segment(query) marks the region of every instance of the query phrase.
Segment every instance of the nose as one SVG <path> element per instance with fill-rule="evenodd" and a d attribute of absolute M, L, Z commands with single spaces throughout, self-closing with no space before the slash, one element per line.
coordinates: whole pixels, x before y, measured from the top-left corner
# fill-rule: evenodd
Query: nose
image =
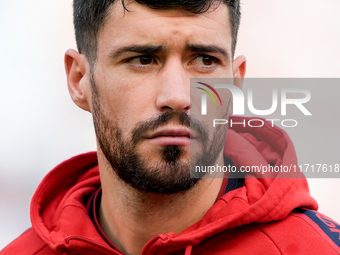
<path fill-rule="evenodd" d="M 156 104 L 158 109 L 162 112 L 169 110 L 173 112 L 179 112 L 184 110 L 188 113 L 190 106 L 190 78 L 186 74 L 181 61 L 172 60 L 174 61 L 169 62 L 164 67 L 163 71 L 160 75 L 159 93 L 158 94 Z"/>

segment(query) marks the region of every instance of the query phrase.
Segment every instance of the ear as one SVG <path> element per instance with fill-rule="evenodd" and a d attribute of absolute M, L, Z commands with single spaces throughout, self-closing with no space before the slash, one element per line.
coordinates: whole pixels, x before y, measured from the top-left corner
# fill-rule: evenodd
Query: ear
<path fill-rule="evenodd" d="M 84 110 L 91 112 L 90 107 L 90 97 L 91 93 L 90 88 L 90 81 L 89 77 L 90 67 L 89 63 L 85 56 L 81 54 L 74 50 L 70 49 L 65 54 L 65 59 L 64 59 L 67 78 L 68 88 L 72 99 L 76 105 Z"/>
<path fill-rule="evenodd" d="M 233 72 L 235 81 L 235 85 L 241 89 L 242 89 L 243 80 L 246 72 L 246 60 L 245 56 L 241 55 L 234 60 L 233 65 Z"/>

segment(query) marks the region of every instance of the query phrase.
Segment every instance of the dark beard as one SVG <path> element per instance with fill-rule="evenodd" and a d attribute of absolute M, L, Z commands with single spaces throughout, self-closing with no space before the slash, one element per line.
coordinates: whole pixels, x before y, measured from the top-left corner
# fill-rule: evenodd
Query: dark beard
<path fill-rule="evenodd" d="M 141 191 L 162 194 L 174 194 L 188 191 L 200 181 L 206 173 L 201 173 L 190 176 L 190 169 L 193 174 L 194 165 L 190 164 L 190 160 L 181 160 L 185 150 L 180 146 L 163 146 L 160 152 L 162 156 L 162 161 L 148 165 L 147 159 L 142 159 L 141 155 L 136 152 L 136 146 L 143 141 L 143 134 L 147 131 L 154 130 L 159 127 L 175 121 L 179 124 L 194 130 L 197 134 L 197 139 L 202 143 L 202 151 L 196 158 L 195 163 L 201 165 L 213 165 L 222 149 L 224 144 L 226 132 L 222 128 L 218 128 L 215 133 L 211 143 L 208 143 L 208 135 L 203 125 L 189 117 L 186 112 L 174 113 L 168 111 L 163 113 L 157 117 L 138 123 L 133 131 L 130 139 L 123 140 L 122 136 L 122 132 L 117 123 L 108 119 L 101 108 L 97 87 L 91 78 L 92 86 L 93 117 L 96 134 L 101 150 L 114 171 L 122 181 Z M 210 144 L 210 146 L 205 145 Z"/>

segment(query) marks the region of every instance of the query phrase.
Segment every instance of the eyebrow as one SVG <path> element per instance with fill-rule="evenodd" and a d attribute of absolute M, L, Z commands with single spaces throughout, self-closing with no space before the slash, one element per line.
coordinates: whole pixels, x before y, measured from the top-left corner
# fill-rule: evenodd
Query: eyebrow
<path fill-rule="evenodd" d="M 113 58 L 120 56 L 120 55 L 128 52 L 132 52 L 142 54 L 156 54 L 162 51 L 166 51 L 168 49 L 164 46 L 160 45 L 156 46 L 152 45 L 128 45 L 130 46 L 125 46 L 117 49 L 117 50 L 110 54 L 108 55 Z M 190 51 L 197 53 L 217 53 L 222 55 L 228 59 L 230 59 L 230 55 L 224 48 L 214 45 L 188 44 L 185 46 L 185 50 Z"/>
<path fill-rule="evenodd" d="M 199 45 L 189 44 L 188 46 L 187 44 L 185 49 L 193 52 L 200 53 L 217 53 L 222 55 L 228 59 L 230 58 L 230 54 L 223 48 L 215 45 Z"/>
<path fill-rule="evenodd" d="M 166 47 L 164 46 L 143 45 L 130 45 L 128 46 L 122 47 L 117 49 L 116 51 L 111 54 L 108 55 L 111 57 L 117 57 L 122 54 L 128 52 L 132 52 L 142 54 L 155 54 L 166 50 Z"/>

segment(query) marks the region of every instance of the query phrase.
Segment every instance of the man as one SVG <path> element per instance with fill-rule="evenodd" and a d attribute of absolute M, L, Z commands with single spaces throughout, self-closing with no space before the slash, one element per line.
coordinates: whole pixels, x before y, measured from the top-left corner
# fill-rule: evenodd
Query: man
<path fill-rule="evenodd" d="M 228 130 L 225 146 L 224 141 L 225 134 L 212 134 L 208 143 L 204 144 L 204 124 L 190 117 L 190 78 L 234 78 L 239 88 L 245 73 L 245 57 L 234 58 L 234 53 L 240 14 L 238 1 L 88 1 L 74 0 L 74 20 L 79 53 L 73 50 L 66 51 L 65 62 L 69 91 L 74 102 L 81 108 L 92 113 L 97 137 L 98 151 L 73 158 L 56 167 L 41 183 L 32 201 L 31 212 L 32 227 L 0 253 L 3 254 L 336 254 L 340 252 L 338 240 L 339 226 L 329 219 L 315 212 L 318 204 L 310 196 L 305 178 L 286 179 L 274 178 L 267 179 L 248 174 L 245 179 L 202 178 L 198 179 L 190 178 L 190 143 L 198 147 L 197 158 L 205 146 L 216 149 L 217 154 L 213 154 L 213 163 L 221 165 L 229 162 L 236 166 L 273 162 L 279 165 L 296 163 L 294 149 L 287 135 L 278 128 L 265 128 L 256 134 L 249 128 L 238 128 Z M 231 115 L 231 108 L 226 108 L 226 114 Z M 217 141 L 216 146 L 212 146 L 212 141 Z"/>

